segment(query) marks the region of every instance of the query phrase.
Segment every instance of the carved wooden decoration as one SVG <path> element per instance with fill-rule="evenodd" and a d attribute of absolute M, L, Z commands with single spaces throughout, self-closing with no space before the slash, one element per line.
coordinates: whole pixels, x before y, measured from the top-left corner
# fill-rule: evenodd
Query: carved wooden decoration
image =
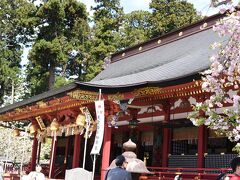
<path fill-rule="evenodd" d="M 35 117 L 35 118 L 41 130 L 42 131 L 46 129 L 46 127 L 41 117 L 39 116 Z"/>

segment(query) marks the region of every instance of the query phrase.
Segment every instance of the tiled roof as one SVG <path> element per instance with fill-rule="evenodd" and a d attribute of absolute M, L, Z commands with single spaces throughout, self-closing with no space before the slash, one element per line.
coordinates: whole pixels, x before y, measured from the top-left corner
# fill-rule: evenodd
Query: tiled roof
<path fill-rule="evenodd" d="M 216 33 L 213 32 L 212 28 L 211 28 L 196 33 L 192 35 L 158 47 L 123 59 L 119 61 L 114 62 L 111 64 L 91 81 L 91 84 L 111 86 L 122 85 L 126 85 L 142 83 L 147 82 L 160 82 L 169 81 L 185 77 L 196 74 L 208 68 L 210 64 L 209 56 L 215 52 L 209 48 L 212 43 L 220 40 Z"/>

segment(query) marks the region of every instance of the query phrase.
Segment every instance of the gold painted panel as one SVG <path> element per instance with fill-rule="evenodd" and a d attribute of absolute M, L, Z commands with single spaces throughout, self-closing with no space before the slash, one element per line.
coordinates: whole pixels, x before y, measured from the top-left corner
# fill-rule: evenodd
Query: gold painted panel
<path fill-rule="evenodd" d="M 118 92 L 118 93 L 110 95 L 108 95 L 108 100 L 113 101 L 120 100 L 124 99 L 124 94 Z"/>
<path fill-rule="evenodd" d="M 76 90 L 72 91 L 66 94 L 75 99 L 82 100 L 87 100 L 94 101 L 98 99 L 98 93 L 94 92 L 80 90 Z"/>
<path fill-rule="evenodd" d="M 134 95 L 140 97 L 138 96 L 142 97 L 140 96 L 154 95 L 161 94 L 162 92 L 162 88 L 156 87 L 143 87 L 145 88 L 135 89 L 133 92 Z"/>

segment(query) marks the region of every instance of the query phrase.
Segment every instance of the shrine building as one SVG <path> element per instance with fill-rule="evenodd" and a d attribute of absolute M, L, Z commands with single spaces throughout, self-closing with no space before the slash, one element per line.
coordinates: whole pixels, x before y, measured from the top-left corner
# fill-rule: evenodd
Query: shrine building
<path fill-rule="evenodd" d="M 201 90 L 201 77 L 199 73 L 209 68 L 210 64 L 209 57 L 215 52 L 209 48 L 212 43 L 220 40 L 217 34 L 211 28 L 223 15 L 217 14 L 190 25 L 113 54 L 109 66 L 89 82 L 75 82 L 57 89 L 51 90 L 0 109 L 0 121 L 28 121 L 32 124 L 31 131 L 33 138 L 32 155 L 28 170 L 33 172 L 40 153 L 38 146 L 43 138 L 54 138 L 49 127 L 54 120 L 58 126 L 56 142 L 52 144 L 52 156 L 50 164 L 46 166 L 46 175 L 53 179 L 64 178 L 65 170 L 83 166 L 84 135 L 80 132 L 84 125 L 75 124 L 78 116 L 82 113 L 80 108 L 87 107 L 93 119 L 96 119 L 94 103 L 98 98 L 100 88 L 105 104 L 105 118 L 104 135 L 102 149 L 96 163 L 96 177 L 102 180 L 111 161 L 118 155 L 122 153 L 122 144 L 130 138 L 137 144 L 136 154 L 138 158 L 145 162 L 150 171 L 162 172 L 172 168 L 172 172 L 178 168 L 203 169 L 229 168 L 229 160 L 238 155 L 231 151 L 235 145 L 224 136 L 218 134 L 204 126 L 196 127 L 187 117 L 192 110 L 192 105 L 205 100 L 211 95 Z M 87 159 L 85 169 L 92 171 L 92 164 L 90 152 L 94 142 L 96 128 L 93 124 L 90 130 L 92 134 L 87 143 Z"/>

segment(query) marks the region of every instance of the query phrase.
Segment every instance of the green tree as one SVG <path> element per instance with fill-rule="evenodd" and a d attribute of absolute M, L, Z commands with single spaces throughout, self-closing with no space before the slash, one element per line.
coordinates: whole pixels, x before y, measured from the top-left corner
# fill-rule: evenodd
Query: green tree
<path fill-rule="evenodd" d="M 130 13 L 125 15 L 124 18 L 123 25 L 121 29 L 121 41 L 119 42 L 120 46 L 119 48 L 124 48 L 135 45 L 139 43 L 143 42 L 149 39 L 151 35 L 150 29 L 151 25 L 150 21 L 151 13 L 147 11 L 139 10 L 138 11 L 134 11 Z"/>
<path fill-rule="evenodd" d="M 38 19 L 36 26 L 37 31 L 36 38 L 33 44 L 32 49 L 29 54 L 29 63 L 27 67 L 27 77 L 32 95 L 38 94 L 47 90 L 53 89 L 55 85 L 60 86 L 69 82 L 65 79 L 72 75 L 77 75 L 79 79 L 83 79 L 82 72 L 84 72 L 83 64 L 86 49 L 84 42 L 88 39 L 89 29 L 86 9 L 85 5 L 75 0 L 67 0 L 63 1 L 59 0 L 49 0 L 41 5 L 38 9 L 36 16 Z M 56 80 L 60 80 L 60 82 L 56 82 Z"/>
<path fill-rule="evenodd" d="M 181 27 L 192 23 L 200 19 L 200 16 L 198 16 L 193 4 L 189 3 L 185 0 L 153 0 L 150 4 L 150 8 L 152 11 L 151 23 L 152 23 L 151 29 L 152 33 L 152 37 L 155 37 L 161 35 L 165 33 Z"/>
<path fill-rule="evenodd" d="M 28 41 L 30 36 L 33 31 L 32 25 L 35 21 L 35 19 L 32 15 L 34 14 L 35 10 L 35 6 L 27 0 L 1 0 L 0 3 L 0 106 L 3 102 L 3 97 L 11 95 L 12 85 L 19 83 L 19 77 L 21 73 L 21 65 L 20 65 L 23 46 Z"/>
<path fill-rule="evenodd" d="M 91 58 L 87 65 L 87 71 L 86 80 L 90 80 L 94 77 L 102 70 L 102 66 L 104 59 L 110 55 L 112 53 L 116 51 L 120 43 L 120 35 L 119 30 L 122 24 L 123 18 L 123 9 L 120 5 L 120 4 L 119 0 L 95 0 L 96 4 L 97 3 L 96 7 L 92 8 L 94 10 L 93 21 L 94 25 L 92 29 L 92 38 L 90 46 L 91 46 L 90 56 Z"/>
<path fill-rule="evenodd" d="M 11 89 L 10 87 L 9 92 L 5 93 L 3 97 L 3 103 L 0 107 L 3 106 L 10 105 L 12 102 L 13 100 L 13 104 L 15 102 L 21 101 L 25 98 L 28 97 L 28 93 L 27 84 L 25 82 L 25 77 L 24 77 L 18 73 L 20 75 L 16 78 L 15 78 L 8 80 L 12 83 L 9 86 L 11 85 Z"/>

